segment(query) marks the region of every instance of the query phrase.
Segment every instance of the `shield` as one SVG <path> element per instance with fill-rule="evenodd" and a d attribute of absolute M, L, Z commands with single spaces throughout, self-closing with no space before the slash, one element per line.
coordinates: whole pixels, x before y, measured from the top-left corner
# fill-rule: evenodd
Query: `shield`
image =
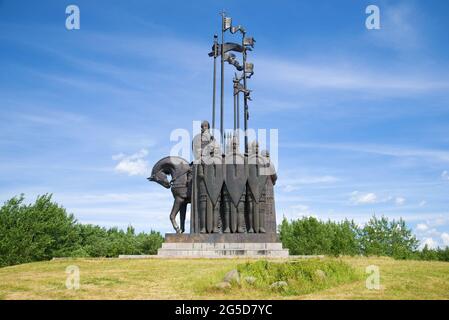
<path fill-rule="evenodd" d="M 228 191 L 230 195 L 231 199 L 235 206 L 237 206 L 246 188 L 247 176 L 247 171 L 244 162 L 244 157 L 240 154 L 234 155 L 230 154 L 226 156 L 225 163 L 225 183 Z"/>
<path fill-rule="evenodd" d="M 207 191 L 210 198 L 214 206 L 217 202 L 220 195 L 224 180 L 224 173 L 221 155 L 209 159 L 208 164 L 204 164 L 204 177 Z"/>
<path fill-rule="evenodd" d="M 255 155 L 251 155 L 248 160 L 248 184 L 256 202 L 258 203 L 261 197 L 263 189 L 266 185 L 268 176 L 264 174 L 264 169 L 266 162 L 262 157 L 258 157 Z"/>

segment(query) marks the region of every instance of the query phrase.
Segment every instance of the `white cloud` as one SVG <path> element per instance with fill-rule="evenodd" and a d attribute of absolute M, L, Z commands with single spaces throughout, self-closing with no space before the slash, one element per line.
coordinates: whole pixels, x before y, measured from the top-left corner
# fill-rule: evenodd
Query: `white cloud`
<path fill-rule="evenodd" d="M 405 146 L 396 146 L 372 144 L 361 144 L 339 143 L 328 144 L 326 143 L 284 143 L 283 146 L 290 148 L 301 148 L 324 149 L 348 151 L 373 154 L 395 157 L 402 158 L 414 158 L 414 157 L 436 161 L 441 162 L 449 162 L 449 152 L 445 150 L 426 149 L 416 148 L 412 148 Z M 447 174 L 449 180 L 449 172 L 445 171 L 446 175 L 442 173 L 443 179 Z"/>
<path fill-rule="evenodd" d="M 437 247 L 438 245 L 436 241 L 432 238 L 426 238 L 422 241 L 421 246 L 422 249 L 426 244 L 429 247 L 427 248 L 433 249 Z"/>
<path fill-rule="evenodd" d="M 428 202 L 424 200 L 420 202 L 419 205 L 420 207 L 424 207 L 427 203 Z"/>
<path fill-rule="evenodd" d="M 363 204 L 386 203 L 393 203 L 398 206 L 401 206 L 405 204 L 406 200 L 404 197 L 400 197 L 386 196 L 380 197 L 376 194 L 371 192 L 369 193 L 364 193 L 357 191 L 355 191 L 351 193 L 350 202 L 357 205 L 359 204 Z"/>
<path fill-rule="evenodd" d="M 378 198 L 376 194 L 372 193 L 361 193 L 357 191 L 353 191 L 351 195 L 350 202 L 357 205 L 360 204 L 370 204 L 378 202 Z"/>
<path fill-rule="evenodd" d="M 112 159 L 119 162 L 115 167 L 115 171 L 127 174 L 131 176 L 138 175 L 143 175 L 141 176 L 149 175 L 150 171 L 149 163 L 145 159 L 149 152 L 145 149 L 143 149 L 138 152 L 129 156 L 122 153 L 112 156 Z"/>
<path fill-rule="evenodd" d="M 446 232 L 441 232 L 436 228 L 446 225 L 449 220 L 443 216 L 439 216 L 432 219 L 430 219 L 425 222 L 417 224 L 415 230 L 416 234 L 421 241 L 421 249 L 427 243 L 431 247 L 435 248 L 436 247 L 442 247 L 449 246 L 449 234 Z"/>
<path fill-rule="evenodd" d="M 309 207 L 306 205 L 305 205 L 297 204 L 299 205 L 295 205 L 291 206 L 291 209 L 297 210 L 301 212 L 309 212 Z"/>
<path fill-rule="evenodd" d="M 396 205 L 400 206 L 404 204 L 406 200 L 405 198 L 401 197 L 396 197 L 395 201 Z"/>
<path fill-rule="evenodd" d="M 286 61 L 285 59 L 273 57 L 264 57 L 256 60 L 261 70 L 261 79 L 271 79 L 267 82 L 261 84 L 273 86 L 274 82 L 282 84 L 281 90 L 302 88 L 307 89 L 334 90 L 367 91 L 371 92 L 374 90 L 384 95 L 398 95 L 406 93 L 417 94 L 424 92 L 443 90 L 449 88 L 449 83 L 448 79 L 440 79 L 434 78 L 421 74 L 412 74 L 405 72 L 401 72 L 401 74 L 376 70 L 368 70 L 365 65 L 364 73 L 360 73 L 360 67 L 350 67 L 338 61 L 333 61 L 332 64 L 326 64 L 311 62 Z"/>
<path fill-rule="evenodd" d="M 418 48 L 424 44 L 423 37 L 420 31 L 422 29 L 420 25 L 420 17 L 418 9 L 410 3 L 404 3 L 406 2 L 393 5 L 383 6 L 381 9 L 381 29 L 376 32 L 369 32 L 365 33 L 368 41 L 372 44 L 390 48 L 400 51 L 410 51 Z"/>
<path fill-rule="evenodd" d="M 297 178 L 290 178 L 282 179 L 279 185 L 285 192 L 290 192 L 295 191 L 299 189 L 301 185 L 320 184 L 324 184 L 333 183 L 339 180 L 338 179 L 338 178 L 328 175 L 324 175 L 326 176 L 309 176 Z"/>
<path fill-rule="evenodd" d="M 449 234 L 447 233 L 442 233 L 441 236 L 442 242 L 444 246 L 449 246 Z"/>
<path fill-rule="evenodd" d="M 420 232 L 424 232 L 428 230 L 429 228 L 425 223 L 421 223 L 417 225 L 416 230 Z"/>
<path fill-rule="evenodd" d="M 445 171 L 442 172 L 441 177 L 443 180 L 448 180 L 449 182 L 449 172 L 445 170 Z"/>
<path fill-rule="evenodd" d="M 79 193 L 55 194 L 55 200 L 59 203 L 63 203 L 69 212 L 74 213 L 79 222 L 96 224 L 107 227 L 117 226 L 121 228 L 125 228 L 130 224 L 139 231 L 147 231 L 151 229 L 157 230 L 163 232 L 172 232 L 172 226 L 168 218 L 173 202 L 173 197 L 170 191 L 163 188 L 156 184 L 147 182 L 147 187 L 148 191 L 143 192 L 138 190 L 129 192 L 119 193 Z M 179 221 L 179 214 L 176 219 Z"/>

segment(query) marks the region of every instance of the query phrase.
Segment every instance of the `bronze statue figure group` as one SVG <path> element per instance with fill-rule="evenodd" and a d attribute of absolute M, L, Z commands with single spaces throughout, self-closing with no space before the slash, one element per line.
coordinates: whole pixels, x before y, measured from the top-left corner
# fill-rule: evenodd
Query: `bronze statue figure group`
<path fill-rule="evenodd" d="M 202 121 L 201 132 L 193 138 L 192 146 L 194 161 L 190 163 L 186 160 L 179 157 L 166 157 L 156 163 L 149 179 L 171 189 L 175 200 L 170 215 L 170 220 L 177 233 L 185 232 L 185 226 L 187 203 L 191 204 L 190 233 L 276 233 L 276 218 L 273 187 L 277 178 L 268 150 L 259 151 L 259 144 L 255 141 L 248 145 L 248 103 L 251 92 L 247 87 L 247 81 L 254 73 L 252 63 L 247 62 L 247 53 L 254 48 L 255 39 L 246 35 L 246 30 L 240 25 L 233 27 L 231 18 L 222 12 L 222 30 L 221 45 L 218 41 L 218 36 L 214 36 L 212 51 L 209 56 L 214 58 L 212 120 L 212 129 L 208 121 Z M 233 76 L 234 100 L 234 130 L 230 133 L 224 133 L 224 62 L 227 62 L 242 74 Z M 215 127 L 216 64 L 217 57 L 221 57 L 221 106 L 219 139 L 214 138 Z M 243 111 L 244 127 L 244 152 L 240 152 L 240 96 L 243 96 L 244 107 Z M 225 42 L 224 37 L 226 30 L 233 34 L 238 33 L 242 34 L 241 43 Z M 242 54 L 243 64 L 239 62 L 231 51 Z M 176 221 L 178 211 L 180 215 L 180 227 Z"/>
<path fill-rule="evenodd" d="M 192 145 L 195 159 L 191 164 L 179 157 L 166 157 L 156 163 L 149 179 L 160 184 L 166 188 L 170 188 L 175 199 L 170 217 L 173 226 L 177 233 L 185 232 L 186 205 L 191 202 L 191 210 L 190 229 L 191 233 L 271 233 L 276 231 L 276 218 L 273 187 L 276 182 L 277 176 L 270 160 L 268 151 L 259 152 L 257 141 L 251 144 L 250 153 L 246 156 L 240 153 L 237 135 L 228 140 L 224 154 L 219 145 L 210 133 L 210 127 L 208 121 L 203 121 L 201 131 L 194 139 Z M 180 212 L 180 227 L 176 222 L 176 214 Z"/>

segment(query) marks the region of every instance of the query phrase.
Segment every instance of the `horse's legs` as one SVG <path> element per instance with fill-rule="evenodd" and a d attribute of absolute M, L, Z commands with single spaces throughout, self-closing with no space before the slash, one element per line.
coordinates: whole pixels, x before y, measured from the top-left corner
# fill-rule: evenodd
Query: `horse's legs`
<path fill-rule="evenodd" d="M 185 223 L 186 213 L 187 205 L 187 201 L 184 201 L 181 206 L 180 211 L 180 216 L 181 232 L 184 233 L 185 229 Z"/>
<path fill-rule="evenodd" d="M 174 229 L 175 229 L 177 233 L 180 233 L 180 231 L 179 227 L 176 222 L 176 216 L 180 209 L 182 203 L 182 199 L 178 198 L 180 197 L 175 197 L 175 199 L 170 215 L 170 219 Z"/>

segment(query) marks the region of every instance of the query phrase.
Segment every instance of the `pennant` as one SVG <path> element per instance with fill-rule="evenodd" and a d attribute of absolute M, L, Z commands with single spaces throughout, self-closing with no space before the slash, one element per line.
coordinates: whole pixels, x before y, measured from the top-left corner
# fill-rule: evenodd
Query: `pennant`
<path fill-rule="evenodd" d="M 226 42 L 224 46 L 224 51 L 225 53 L 230 51 L 239 52 L 243 52 L 243 46 L 239 44 L 230 42 Z M 221 44 L 216 44 L 217 48 L 217 55 L 214 57 L 220 56 L 221 54 Z M 208 55 L 211 57 L 215 56 L 214 55 L 215 43 L 212 47 L 212 53 L 211 51 Z"/>
<path fill-rule="evenodd" d="M 223 31 L 226 31 L 231 28 L 232 20 L 232 18 L 230 17 L 223 17 Z"/>
<path fill-rule="evenodd" d="M 243 45 L 246 46 L 250 46 L 252 48 L 254 47 L 254 43 L 257 41 L 252 37 L 245 37 L 243 41 Z"/>
<path fill-rule="evenodd" d="M 231 29 L 231 33 L 234 34 L 239 31 L 242 33 L 245 33 L 246 32 L 244 28 L 240 25 L 239 25 L 235 27 L 232 27 Z"/>
<path fill-rule="evenodd" d="M 224 60 L 228 62 L 230 64 L 234 66 L 238 71 L 242 71 L 243 69 L 243 68 L 240 64 L 236 59 L 236 58 L 235 54 L 231 53 L 226 53 L 224 56 Z"/>
<path fill-rule="evenodd" d="M 254 73 L 253 68 L 254 70 L 254 64 L 252 63 L 246 62 L 244 68 L 245 71 L 243 72 L 247 73 L 252 74 Z"/>

